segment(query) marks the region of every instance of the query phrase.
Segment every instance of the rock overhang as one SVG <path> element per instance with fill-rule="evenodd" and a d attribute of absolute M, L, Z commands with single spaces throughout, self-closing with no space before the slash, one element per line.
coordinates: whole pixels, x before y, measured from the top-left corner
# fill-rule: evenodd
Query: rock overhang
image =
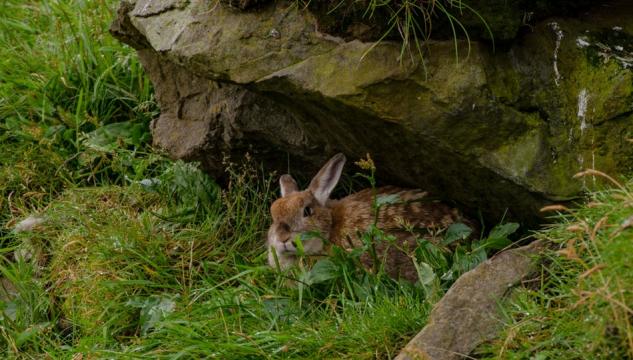
<path fill-rule="evenodd" d="M 155 142 L 177 157 L 202 161 L 206 168 L 216 174 L 221 171 L 223 154 L 238 156 L 248 151 L 274 169 L 286 170 L 290 159 L 291 171 L 311 173 L 332 152 L 343 151 L 353 158 L 372 153 L 383 177 L 403 185 L 425 188 L 498 220 L 507 208 L 512 216 L 528 223 L 538 218 L 538 209 L 549 202 L 573 200 L 594 183 L 571 178 L 580 170 L 590 167 L 615 174 L 633 170 L 633 151 L 625 139 L 632 137 L 633 83 L 632 71 L 608 53 L 601 64 L 592 59 L 605 47 L 578 45 L 578 38 L 607 29 L 630 35 L 633 24 L 616 11 L 613 20 L 604 14 L 598 23 L 585 23 L 576 19 L 554 18 L 539 23 L 514 46 L 494 52 L 487 44 L 471 43 L 468 57 L 456 63 L 453 41 L 430 41 L 424 64 L 416 57 L 400 59 L 400 45 L 392 42 L 371 43 L 340 38 L 319 32 L 317 20 L 311 13 L 279 1 L 260 7 L 257 11 L 237 12 L 219 3 L 200 1 L 139 0 L 127 3 L 127 11 L 120 11 L 119 23 L 128 22 L 128 36 L 118 36 L 136 48 L 155 85 L 162 114 L 153 124 Z M 458 41 L 459 53 L 466 54 L 469 43 Z M 622 57 L 617 44 L 606 45 Z"/>

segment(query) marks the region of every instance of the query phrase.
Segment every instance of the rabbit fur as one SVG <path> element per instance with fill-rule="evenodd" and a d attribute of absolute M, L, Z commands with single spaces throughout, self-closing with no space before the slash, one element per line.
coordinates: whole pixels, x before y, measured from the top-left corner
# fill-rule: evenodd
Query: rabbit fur
<path fill-rule="evenodd" d="M 456 210 L 442 203 L 429 199 L 427 193 L 418 189 L 406 189 L 390 186 L 373 189 L 366 189 L 338 200 L 330 199 L 330 195 L 340 178 L 346 159 L 344 155 L 340 153 L 331 158 L 314 177 L 306 190 L 300 192 L 294 179 L 288 174 L 280 176 L 281 197 L 272 203 L 271 210 L 272 222 L 267 235 L 268 261 L 270 266 L 285 269 L 296 263 L 298 251 L 295 241 L 301 241 L 305 255 L 326 255 L 326 245 L 333 244 L 348 250 L 363 246 L 359 233 L 365 231 L 375 222 L 377 226 L 388 234 L 396 237 L 395 247 L 384 240 L 376 244 L 376 253 L 384 263 L 385 269 L 391 277 L 413 281 L 417 280 L 417 272 L 410 254 L 416 247 L 418 237 L 423 237 L 435 242 L 435 236 L 453 223 L 462 222 L 474 229 L 473 223 L 464 217 Z M 397 199 L 395 203 L 390 202 L 381 206 L 377 215 L 372 207 L 374 196 L 378 199 L 385 196 Z M 367 254 L 363 254 L 360 261 L 367 267 L 373 267 L 372 258 Z M 404 228 L 424 230 L 417 236 Z"/>

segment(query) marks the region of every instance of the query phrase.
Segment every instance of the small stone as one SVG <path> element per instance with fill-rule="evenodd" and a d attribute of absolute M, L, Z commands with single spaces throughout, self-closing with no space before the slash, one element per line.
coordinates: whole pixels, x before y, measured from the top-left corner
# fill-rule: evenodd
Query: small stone
<path fill-rule="evenodd" d="M 17 224 L 14 228 L 14 230 L 16 233 L 29 231 L 33 231 L 37 226 L 42 224 L 45 220 L 41 217 L 31 215 Z"/>
<path fill-rule="evenodd" d="M 276 29 L 274 28 L 270 30 L 269 35 L 269 36 L 273 38 L 278 39 L 281 37 L 280 32 Z"/>
<path fill-rule="evenodd" d="M 583 48 L 589 46 L 590 44 L 586 38 L 584 37 L 578 37 L 576 40 L 576 44 L 579 48 Z"/>

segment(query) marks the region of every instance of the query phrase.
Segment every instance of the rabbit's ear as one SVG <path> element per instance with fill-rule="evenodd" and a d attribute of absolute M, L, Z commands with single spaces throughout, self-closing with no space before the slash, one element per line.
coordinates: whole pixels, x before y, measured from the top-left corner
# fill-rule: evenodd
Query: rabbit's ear
<path fill-rule="evenodd" d="M 345 155 L 340 152 L 330 159 L 320 170 L 312 180 L 308 188 L 312 193 L 318 202 L 323 206 L 324 206 L 330 195 L 340 178 L 342 170 L 346 160 Z"/>
<path fill-rule="evenodd" d="M 281 196 L 284 197 L 290 194 L 298 191 L 298 186 L 295 180 L 290 175 L 286 174 L 281 176 L 279 180 L 281 191 Z"/>

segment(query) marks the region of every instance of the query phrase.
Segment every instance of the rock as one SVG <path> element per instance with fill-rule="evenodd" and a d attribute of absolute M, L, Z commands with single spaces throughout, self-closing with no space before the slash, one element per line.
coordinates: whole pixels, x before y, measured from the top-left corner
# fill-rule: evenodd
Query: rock
<path fill-rule="evenodd" d="M 459 60 L 456 64 L 455 44 L 451 41 L 431 41 L 423 64 L 416 56 L 400 58 L 401 44 L 385 41 L 378 44 L 334 36 L 319 31 L 317 19 L 310 12 L 283 1 L 265 2 L 255 11 L 237 11 L 222 3 L 199 0 L 124 0 L 112 29 L 115 36 L 135 47 L 154 84 L 162 115 L 151 125 L 155 143 L 179 158 L 199 161 L 215 176 L 222 174 L 224 154 L 237 159 L 247 152 L 273 169 L 311 174 L 329 155 L 340 150 L 355 159 L 371 152 L 379 169 L 378 177 L 393 184 L 424 188 L 498 221 L 507 209 L 510 216 L 527 224 L 537 221 L 538 209 L 547 203 L 577 199 L 583 190 L 594 185 L 594 179 L 576 180 L 571 177 L 580 170 L 591 167 L 615 175 L 633 170 L 633 147 L 626 139 L 633 137 L 633 70 L 627 59 L 633 57 L 633 5 L 625 1 L 592 10 L 586 17 L 545 19 L 505 48 L 493 52 L 486 43 L 458 41 Z"/>
<path fill-rule="evenodd" d="M 180 66 L 162 59 L 152 50 L 146 49 L 139 51 L 140 60 L 148 71 L 153 82 L 162 86 L 156 86 L 156 96 L 161 105 L 161 116 L 152 122 L 151 128 L 155 143 L 166 150 L 175 158 L 199 162 L 216 176 L 222 176 L 224 156 L 238 158 L 247 153 L 255 154 L 259 160 L 263 160 L 271 167 L 281 169 L 286 163 L 285 152 L 298 153 L 308 156 L 313 153 L 313 162 L 318 161 L 324 141 L 308 135 L 301 125 L 301 119 L 283 105 L 242 87 L 227 83 L 222 83 L 204 79 L 193 75 Z"/>
<path fill-rule="evenodd" d="M 34 242 L 33 237 L 29 235 L 20 237 L 20 242 L 13 252 L 13 259 L 17 262 L 25 262 L 32 261 L 36 264 L 40 264 L 44 256 L 42 246 L 36 246 L 36 242 Z M 13 227 L 14 234 L 25 233 L 42 232 L 47 219 L 45 217 L 38 215 L 30 215 L 19 222 Z M 36 269 L 38 273 L 41 269 L 39 266 Z"/>
<path fill-rule="evenodd" d="M 442 299 L 436 304 L 431 313 L 427 325 L 410 341 L 396 358 L 398 360 L 445 360 L 465 358 L 476 346 L 494 337 L 503 325 L 499 308 L 500 303 L 512 288 L 528 275 L 536 270 L 536 257 L 542 248 L 541 243 L 534 243 L 527 246 L 502 252 L 461 276 L 451 287 Z"/>
<path fill-rule="evenodd" d="M 32 215 L 31 215 L 16 224 L 13 230 L 17 233 L 21 232 L 32 231 L 45 222 L 45 220 L 43 217 Z"/>

